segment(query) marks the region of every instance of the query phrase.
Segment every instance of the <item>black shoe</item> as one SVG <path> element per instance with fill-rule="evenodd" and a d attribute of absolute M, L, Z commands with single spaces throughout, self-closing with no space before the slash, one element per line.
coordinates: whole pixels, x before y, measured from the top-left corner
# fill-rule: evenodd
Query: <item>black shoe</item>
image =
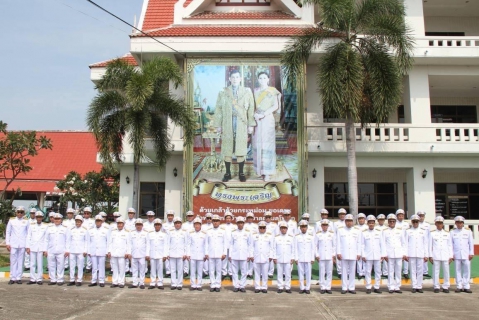
<path fill-rule="evenodd" d="M 194 291 L 197 289 L 194 287 L 190 287 L 189 291 L 190 289 L 190 291 Z"/>
<path fill-rule="evenodd" d="M 428 274 L 423 274 L 423 277 L 426 278 L 430 278 L 432 277 Z"/>
<path fill-rule="evenodd" d="M 382 279 L 386 279 L 389 277 L 386 275 L 382 275 L 381 277 Z"/>
<path fill-rule="evenodd" d="M 167 278 L 171 278 L 171 274 L 167 274 L 169 273 L 165 274 L 165 276 L 163 277 Z"/>
<path fill-rule="evenodd" d="M 86 268 L 85 273 L 90 273 L 93 271 L 91 269 L 87 269 Z"/>
<path fill-rule="evenodd" d="M 240 292 L 245 293 L 246 292 L 245 288 L 240 288 L 239 290 Z"/>
<path fill-rule="evenodd" d="M 200 291 L 204 290 L 200 287 L 195 289 L 198 291 Z"/>
<path fill-rule="evenodd" d="M 210 288 L 210 292 L 215 292 L 215 288 Z"/>
<path fill-rule="evenodd" d="M 262 289 L 262 293 L 267 293 L 267 290 L 266 289 Z"/>
<path fill-rule="evenodd" d="M 39 285 L 43 285 L 43 283 L 44 282 L 40 281 L 36 283 Z"/>
<path fill-rule="evenodd" d="M 341 294 L 345 294 L 349 291 L 344 290 L 343 291 L 342 289 Z"/>
<path fill-rule="evenodd" d="M 371 289 L 367 289 L 366 292 L 366 294 L 371 294 Z"/>
<path fill-rule="evenodd" d="M 66 285 L 69 286 L 74 286 L 75 284 L 74 280 L 73 282 L 70 282 Z"/>
<path fill-rule="evenodd" d="M 21 280 L 17 280 L 16 283 L 20 285 L 22 284 L 22 281 Z"/>
<path fill-rule="evenodd" d="M 352 294 L 356 294 L 356 291 L 354 290 L 349 290 L 349 293 Z"/>
<path fill-rule="evenodd" d="M 304 291 L 306 294 L 310 294 L 310 290 L 306 290 Z"/>
<path fill-rule="evenodd" d="M 159 291 L 160 290 L 164 290 L 164 286 L 158 286 Z"/>
<path fill-rule="evenodd" d="M 7 283 L 10 285 L 15 284 L 15 281 L 13 280 L 11 280 Z"/>
<path fill-rule="evenodd" d="M 238 292 L 240 290 L 238 288 L 234 288 L 233 291 L 234 292 Z"/>
<path fill-rule="evenodd" d="M 434 289 L 433 293 L 434 291 L 434 293 L 438 293 L 441 291 L 438 289 Z"/>
<path fill-rule="evenodd" d="M 145 289 L 145 286 L 144 285 L 140 285 L 139 288 L 141 289 Z"/>
<path fill-rule="evenodd" d="M 280 294 L 284 291 L 282 289 L 278 289 L 277 292 L 279 294 Z"/>
<path fill-rule="evenodd" d="M 97 283 L 91 283 L 87 286 L 90 287 L 98 286 L 97 285 Z"/>
<path fill-rule="evenodd" d="M 402 291 L 400 290 L 396 290 L 393 292 L 400 294 L 402 294 Z"/>
<path fill-rule="evenodd" d="M 119 286 L 117 284 L 113 284 L 109 287 L 111 288 L 115 288 Z"/>
<path fill-rule="evenodd" d="M 184 273 L 183 276 L 185 278 L 186 278 L 190 275 L 188 273 Z"/>
<path fill-rule="evenodd" d="M 378 289 L 374 289 L 373 292 L 378 294 L 382 294 L 382 292 Z"/>
<path fill-rule="evenodd" d="M 27 281 L 27 285 L 30 285 L 35 284 L 37 283 L 33 281 L 29 281 L 28 283 Z"/>
<path fill-rule="evenodd" d="M 49 286 L 58 284 L 55 282 L 49 282 L 48 284 Z"/>
<path fill-rule="evenodd" d="M 443 289 L 443 293 L 449 293 L 449 289 Z"/>
<path fill-rule="evenodd" d="M 170 290 L 176 290 L 177 288 L 173 286 L 172 287 L 171 285 Z"/>
<path fill-rule="evenodd" d="M 409 274 L 403 274 L 404 278 L 405 279 L 409 279 L 409 277 L 410 279 Z"/>
<path fill-rule="evenodd" d="M 104 283 L 100 283 L 99 286 L 101 287 L 105 287 L 105 284 Z"/>
<path fill-rule="evenodd" d="M 246 180 L 246 175 L 245 177 L 244 173 L 240 173 L 239 176 L 240 183 L 241 182 L 245 182 Z"/>
<path fill-rule="evenodd" d="M 215 290 L 216 292 L 220 292 L 220 288 L 216 288 Z"/>
<path fill-rule="evenodd" d="M 387 291 L 391 294 L 393 294 L 395 292 L 392 290 Z"/>
<path fill-rule="evenodd" d="M 254 278 L 250 275 L 247 275 L 247 279 L 251 280 L 252 279 Z"/>
<path fill-rule="evenodd" d="M 181 286 L 179 287 L 175 288 L 178 290 L 182 290 L 182 287 Z"/>
<path fill-rule="evenodd" d="M 222 282 L 224 279 L 225 281 L 226 275 L 222 275 L 221 278 Z"/>
<path fill-rule="evenodd" d="M 82 283 L 81 282 L 77 282 L 76 285 L 77 287 L 82 286 Z"/>
<path fill-rule="evenodd" d="M 418 291 L 416 289 L 412 289 L 411 291 L 412 293 L 416 293 Z"/>
<path fill-rule="evenodd" d="M 469 289 L 465 289 L 464 292 L 467 293 L 471 294 L 473 292 Z"/>
<path fill-rule="evenodd" d="M 421 289 L 417 289 L 418 294 L 419 293 L 423 293 L 423 290 Z"/>
<path fill-rule="evenodd" d="M 324 290 L 320 290 L 320 294 L 325 294 L 326 291 Z"/>
<path fill-rule="evenodd" d="M 299 290 L 299 294 L 303 294 L 305 291 L 306 290 Z"/>
<path fill-rule="evenodd" d="M 459 293 L 463 291 L 462 289 L 455 289 L 455 293 Z"/>
<path fill-rule="evenodd" d="M 330 290 L 326 290 L 327 295 L 328 294 L 332 294 L 332 291 Z"/>
<path fill-rule="evenodd" d="M 222 181 L 223 182 L 229 182 L 227 181 L 231 180 L 231 174 L 227 173 L 226 173 L 223 178 Z"/>
<path fill-rule="evenodd" d="M 124 285 L 120 285 L 117 287 L 121 288 L 124 288 Z"/>
<path fill-rule="evenodd" d="M 138 288 L 138 286 L 133 285 L 129 285 L 128 288 L 133 289 L 134 288 Z"/>
<path fill-rule="evenodd" d="M 285 290 L 286 293 L 290 294 L 293 292 L 289 289 Z"/>
<path fill-rule="evenodd" d="M 271 279 L 273 278 L 273 275 L 268 275 L 268 278 Z"/>
<path fill-rule="evenodd" d="M 258 289 L 255 289 L 254 291 L 255 293 L 259 293 L 262 291 Z"/>
<path fill-rule="evenodd" d="M 57 282 L 58 287 L 59 286 L 63 286 L 64 284 L 64 282 Z"/>

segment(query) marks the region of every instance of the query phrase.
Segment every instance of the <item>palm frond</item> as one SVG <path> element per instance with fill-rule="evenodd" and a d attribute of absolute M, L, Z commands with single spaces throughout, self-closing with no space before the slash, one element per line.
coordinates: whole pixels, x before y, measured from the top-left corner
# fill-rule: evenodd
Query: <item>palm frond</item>
<path fill-rule="evenodd" d="M 120 90 L 124 90 L 132 74 L 135 73 L 135 67 L 130 65 L 126 62 L 120 59 L 116 59 L 107 64 L 106 68 L 105 73 L 101 80 L 97 83 L 96 89 L 100 91 L 111 90 L 117 89 Z"/>
<path fill-rule="evenodd" d="M 153 110 L 152 109 L 149 113 L 150 120 L 151 119 L 149 131 L 155 147 L 156 161 L 158 166 L 161 168 L 165 166 L 169 156 L 169 152 L 171 151 L 171 141 L 168 132 L 168 125 L 166 117 L 158 113 Z"/>

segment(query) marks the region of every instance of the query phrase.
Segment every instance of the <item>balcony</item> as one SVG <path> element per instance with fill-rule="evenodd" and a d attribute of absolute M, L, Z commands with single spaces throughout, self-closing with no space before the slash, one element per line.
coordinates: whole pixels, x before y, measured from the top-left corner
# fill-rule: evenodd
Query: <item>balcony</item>
<path fill-rule="evenodd" d="M 479 150 L 479 124 L 422 124 L 418 125 L 402 124 L 382 124 L 378 126 L 370 126 L 363 128 L 357 123 L 356 128 L 356 152 L 361 153 L 404 153 L 427 154 L 477 154 Z M 326 123 L 307 127 L 308 152 L 319 153 L 346 152 L 346 137 L 343 123 Z"/>

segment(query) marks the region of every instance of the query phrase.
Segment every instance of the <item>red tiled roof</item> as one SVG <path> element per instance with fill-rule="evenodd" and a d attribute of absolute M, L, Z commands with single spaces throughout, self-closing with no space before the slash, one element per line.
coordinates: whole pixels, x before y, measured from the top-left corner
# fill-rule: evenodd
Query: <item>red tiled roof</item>
<path fill-rule="evenodd" d="M 96 63 L 93 64 L 88 67 L 93 68 L 95 68 L 106 67 L 108 63 L 117 59 L 119 59 L 127 62 L 129 65 L 136 66 L 138 65 L 137 62 L 132 55 L 128 53 L 129 54 L 126 54 L 122 57 L 108 60 Z"/>
<path fill-rule="evenodd" d="M 101 164 L 96 162 L 96 158 L 98 150 L 93 134 L 89 132 L 41 132 L 37 131 L 37 136 L 45 136 L 51 139 L 52 146 L 52 150 L 44 149 L 39 151 L 37 156 L 31 158 L 30 165 L 34 168 L 25 175 L 20 175 L 8 189 L 20 187 L 24 191 L 51 191 L 55 185 L 55 181 L 62 180 L 67 173 L 74 170 L 82 175 L 90 171 L 95 171 L 99 172 L 102 168 Z M 5 185 L 5 181 L 0 181 L 0 191 Z"/>
<path fill-rule="evenodd" d="M 144 19 L 142 27 L 143 30 L 149 30 L 168 26 L 172 24 L 174 20 L 174 5 L 179 0 L 149 0 Z"/>
<path fill-rule="evenodd" d="M 233 26 L 231 25 L 225 26 L 215 25 L 217 26 L 205 25 L 196 25 L 194 26 L 173 26 L 161 29 L 149 31 L 144 31 L 150 36 L 159 37 L 168 36 L 173 37 L 196 36 L 205 36 L 214 37 L 225 36 L 248 37 L 256 37 L 260 36 L 265 37 L 288 37 L 300 34 L 306 27 L 293 26 L 295 27 L 290 26 L 286 27 L 282 26 L 265 26 L 257 25 L 253 26 L 237 25 Z M 146 37 L 142 34 L 136 34 L 131 37 Z"/>
<path fill-rule="evenodd" d="M 194 0 L 186 0 L 183 6 L 185 8 Z"/>
<path fill-rule="evenodd" d="M 244 12 L 220 12 L 222 11 L 214 12 L 210 11 L 207 11 L 194 15 L 186 19 L 238 19 L 236 20 L 249 19 L 255 20 L 262 19 L 277 19 L 282 20 L 299 19 L 299 18 L 281 11 L 266 11 Z"/>

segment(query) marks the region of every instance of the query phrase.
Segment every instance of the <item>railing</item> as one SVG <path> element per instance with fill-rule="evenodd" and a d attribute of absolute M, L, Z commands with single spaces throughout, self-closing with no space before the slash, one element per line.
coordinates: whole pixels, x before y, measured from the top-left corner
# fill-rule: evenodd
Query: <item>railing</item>
<path fill-rule="evenodd" d="M 355 124 L 356 137 L 356 141 L 375 142 L 409 142 L 413 141 L 418 142 L 467 142 L 474 143 L 479 141 L 479 124 L 444 124 L 427 124 L 423 125 L 405 124 L 382 124 L 378 126 L 373 125 L 362 128 L 359 124 Z M 344 123 L 326 123 L 319 125 L 307 126 L 308 138 L 309 141 L 331 141 L 333 142 L 346 140 Z"/>
<path fill-rule="evenodd" d="M 417 39 L 427 40 L 428 46 L 431 47 L 479 47 L 479 37 L 449 37 L 443 36 L 445 37 L 428 36 L 430 37 L 419 38 Z"/>

